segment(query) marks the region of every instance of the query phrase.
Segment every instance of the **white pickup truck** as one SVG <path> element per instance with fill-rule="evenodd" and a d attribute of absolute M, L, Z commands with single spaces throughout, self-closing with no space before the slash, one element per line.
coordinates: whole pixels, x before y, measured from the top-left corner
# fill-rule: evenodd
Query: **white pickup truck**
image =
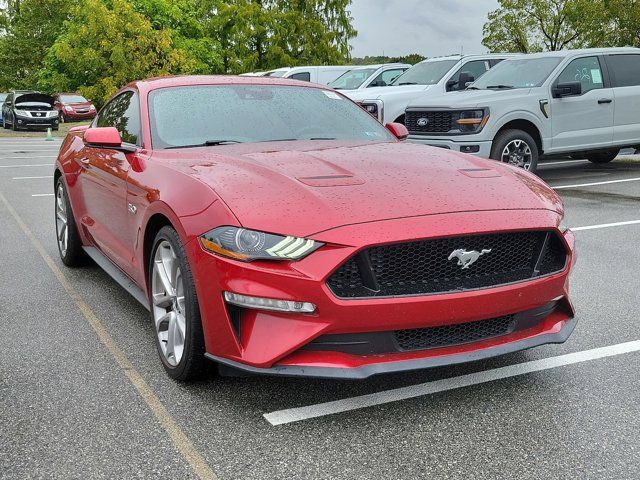
<path fill-rule="evenodd" d="M 347 96 L 361 105 L 382 123 L 395 122 L 404 123 L 405 110 L 410 102 L 417 97 L 424 98 L 426 94 L 437 96 L 450 91 L 464 90 L 468 84 L 478 79 L 486 72 L 501 61 L 510 56 L 509 54 L 487 54 L 483 55 L 452 56 L 432 58 L 418 63 L 398 77 L 390 86 L 342 92 Z"/>

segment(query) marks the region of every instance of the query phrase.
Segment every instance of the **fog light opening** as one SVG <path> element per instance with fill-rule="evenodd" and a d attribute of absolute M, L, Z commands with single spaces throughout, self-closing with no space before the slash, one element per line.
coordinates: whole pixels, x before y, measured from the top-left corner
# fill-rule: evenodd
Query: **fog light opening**
<path fill-rule="evenodd" d="M 229 292 L 224 292 L 224 300 L 230 304 L 242 307 L 264 310 L 277 311 L 292 313 L 315 313 L 316 307 L 313 303 L 300 301 L 294 301 L 257 297 L 250 296 Z"/>

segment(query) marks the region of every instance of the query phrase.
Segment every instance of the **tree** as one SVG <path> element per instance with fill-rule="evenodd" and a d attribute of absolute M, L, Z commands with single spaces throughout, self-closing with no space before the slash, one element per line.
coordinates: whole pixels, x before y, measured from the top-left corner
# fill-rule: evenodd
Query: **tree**
<path fill-rule="evenodd" d="M 58 37 L 49 50 L 40 74 L 40 85 L 46 91 L 79 91 L 100 105 L 119 88 L 132 80 L 169 74 L 190 73 L 198 69 L 197 59 L 175 46 L 170 29 L 164 28 L 154 28 L 148 18 L 135 11 L 131 3 L 125 0 L 84 0 L 72 9 L 71 18 L 65 25 L 65 31 Z"/>
<path fill-rule="evenodd" d="M 347 8 L 352 0 L 204 0 L 207 4 L 209 36 L 219 39 L 221 48 L 223 68 L 224 72 L 239 73 L 255 70 L 266 70 L 279 67 L 309 64 L 336 64 L 345 63 L 349 58 L 349 41 L 356 33 L 351 24 L 352 20 Z"/>
<path fill-rule="evenodd" d="M 500 8 L 491 12 L 483 30 L 483 44 L 491 51 L 523 52 L 550 51 L 574 48 L 602 46 L 608 44 L 610 12 L 607 7 L 608 1 L 604 0 L 499 0 Z"/>
<path fill-rule="evenodd" d="M 35 89 L 42 62 L 48 49 L 53 43 L 62 30 L 64 24 L 75 1 L 65 0 L 14 0 L 9 2 L 2 16 L 3 20 L 0 34 L 4 29 L 4 35 L 0 36 L 0 89 L 4 90 L 12 88 L 21 89 Z"/>

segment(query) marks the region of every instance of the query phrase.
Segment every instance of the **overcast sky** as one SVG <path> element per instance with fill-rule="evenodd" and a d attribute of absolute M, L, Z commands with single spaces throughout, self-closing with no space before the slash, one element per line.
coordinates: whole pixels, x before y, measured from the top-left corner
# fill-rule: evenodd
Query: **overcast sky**
<path fill-rule="evenodd" d="M 418 53 L 428 57 L 459 53 L 462 46 L 465 53 L 482 53 L 487 50 L 481 44 L 483 26 L 487 17 L 487 13 L 497 7 L 497 0 L 352 0 L 351 12 L 354 26 L 358 31 L 358 36 L 351 41 L 353 56 L 358 57 L 379 55 L 398 56 L 413 53 Z"/>

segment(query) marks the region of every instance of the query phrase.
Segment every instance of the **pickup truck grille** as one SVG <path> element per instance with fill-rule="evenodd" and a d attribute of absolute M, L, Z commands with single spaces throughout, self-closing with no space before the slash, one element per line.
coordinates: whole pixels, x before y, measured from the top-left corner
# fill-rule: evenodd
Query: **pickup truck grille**
<path fill-rule="evenodd" d="M 458 127 L 455 122 L 459 119 L 460 112 L 447 110 L 445 111 L 407 111 L 405 115 L 405 125 L 410 133 L 446 133 Z"/>

